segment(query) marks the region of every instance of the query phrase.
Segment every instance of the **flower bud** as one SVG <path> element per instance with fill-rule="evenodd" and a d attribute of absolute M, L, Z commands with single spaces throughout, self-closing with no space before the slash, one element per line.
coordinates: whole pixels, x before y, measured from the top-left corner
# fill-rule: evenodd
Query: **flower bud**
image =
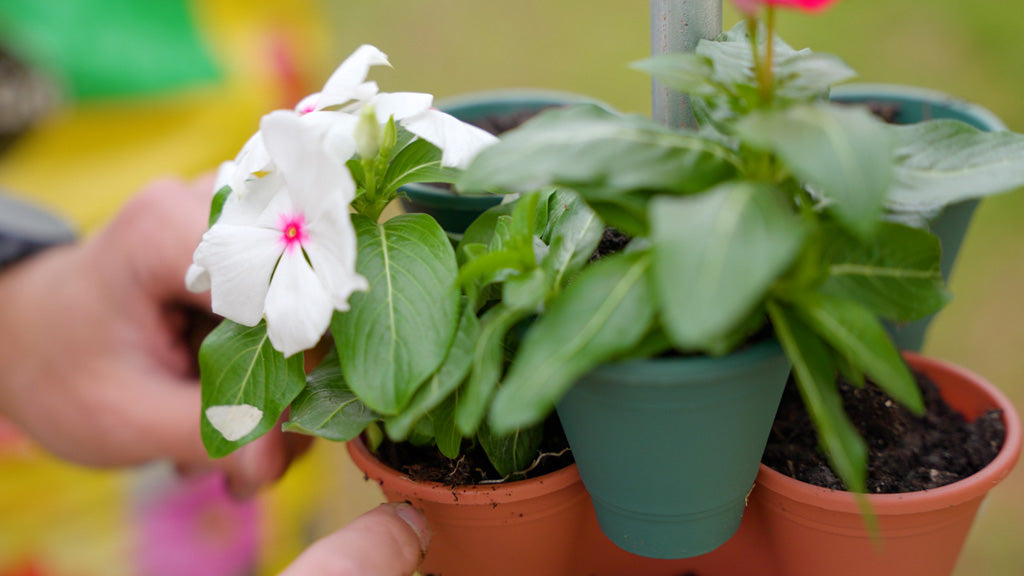
<path fill-rule="evenodd" d="M 375 110 L 373 104 L 367 104 L 361 108 L 358 121 L 355 128 L 354 137 L 357 151 L 361 158 L 366 159 L 372 159 L 376 157 L 380 146 L 381 136 L 381 128 L 377 121 Z"/>

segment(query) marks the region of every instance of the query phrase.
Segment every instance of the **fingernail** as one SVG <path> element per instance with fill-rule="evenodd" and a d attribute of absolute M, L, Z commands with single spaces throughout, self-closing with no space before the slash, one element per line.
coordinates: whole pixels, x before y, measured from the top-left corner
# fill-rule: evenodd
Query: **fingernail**
<path fill-rule="evenodd" d="M 421 550 L 425 553 L 429 544 L 431 537 L 429 526 L 423 514 L 418 510 L 408 503 L 400 503 L 395 506 L 395 510 L 399 517 L 410 526 L 417 536 L 421 544 Z"/>

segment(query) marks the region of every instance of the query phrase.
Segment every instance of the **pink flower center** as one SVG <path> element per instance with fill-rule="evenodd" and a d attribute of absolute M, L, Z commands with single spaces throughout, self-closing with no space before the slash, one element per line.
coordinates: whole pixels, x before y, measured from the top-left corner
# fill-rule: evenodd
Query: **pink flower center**
<path fill-rule="evenodd" d="M 292 215 L 282 215 L 280 219 L 281 239 L 284 245 L 286 252 L 292 250 L 297 246 L 301 246 L 308 238 L 308 234 L 305 229 L 305 219 L 303 214 L 296 214 Z"/>

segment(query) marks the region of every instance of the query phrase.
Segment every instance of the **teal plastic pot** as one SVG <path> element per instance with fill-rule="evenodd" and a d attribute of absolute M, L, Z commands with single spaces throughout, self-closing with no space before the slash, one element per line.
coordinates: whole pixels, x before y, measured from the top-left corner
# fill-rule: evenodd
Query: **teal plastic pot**
<path fill-rule="evenodd" d="M 576 94 L 554 91 L 518 90 L 507 90 L 474 93 L 439 101 L 437 108 L 473 125 L 485 118 L 497 115 L 514 117 L 519 115 L 530 116 L 548 108 L 583 102 L 596 102 L 591 99 Z M 417 183 L 403 187 L 402 207 L 407 212 L 427 213 L 434 217 L 447 233 L 458 236 L 483 212 L 501 202 L 502 197 L 495 195 L 462 195 L 435 185 Z M 510 127 L 498 126 L 504 130 Z"/>
<path fill-rule="evenodd" d="M 582 480 L 591 496 L 601 529 L 618 547 L 637 555 L 655 558 L 686 558 L 704 554 L 723 544 L 737 531 L 790 369 L 789 363 L 777 341 L 765 340 L 722 358 L 703 357 L 643 360 L 605 365 L 580 379 L 556 407 L 576 460 Z"/>
<path fill-rule="evenodd" d="M 1006 126 L 994 113 L 980 106 L 963 101 L 937 91 L 907 86 L 878 84 L 853 84 L 834 88 L 831 100 L 846 103 L 875 103 L 893 109 L 895 124 L 910 124 L 933 119 L 952 119 L 962 121 L 984 131 L 1006 131 Z M 942 250 L 941 266 L 944 279 L 948 280 L 978 201 L 972 200 L 947 206 L 930 224 L 930 228 L 940 239 Z M 924 319 L 904 324 L 888 326 L 894 341 L 901 350 L 920 351 L 928 328 L 934 316 L 930 316 Z"/>

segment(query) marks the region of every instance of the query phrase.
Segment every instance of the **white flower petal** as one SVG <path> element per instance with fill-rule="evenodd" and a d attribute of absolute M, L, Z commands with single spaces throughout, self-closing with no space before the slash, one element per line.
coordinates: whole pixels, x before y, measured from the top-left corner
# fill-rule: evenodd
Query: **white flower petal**
<path fill-rule="evenodd" d="M 386 123 L 390 117 L 394 117 L 397 122 L 422 113 L 430 109 L 433 103 L 433 98 L 432 94 L 420 93 L 401 92 L 397 93 L 379 93 L 371 101 L 374 107 L 378 122 L 382 124 Z"/>
<path fill-rule="evenodd" d="M 232 186 L 233 179 L 238 167 L 236 161 L 229 160 L 221 163 L 218 168 L 214 186 L 212 191 L 211 196 L 225 186 Z"/>
<path fill-rule="evenodd" d="M 497 142 L 497 138 L 484 130 L 463 122 L 450 115 L 435 109 L 431 109 L 402 121 L 402 125 L 411 132 L 437 146 L 443 151 L 442 165 L 460 168 L 465 168 L 474 157 L 483 149 Z"/>
<path fill-rule="evenodd" d="M 267 323 L 267 334 L 273 346 L 287 357 L 316 345 L 329 326 L 333 308 L 324 287 L 305 259 L 303 254 L 297 247 L 282 254 L 272 279 L 266 298 L 265 310 Z"/>
<path fill-rule="evenodd" d="M 211 406 L 206 409 L 205 414 L 211 425 L 228 441 L 236 441 L 246 436 L 258 426 L 263 416 L 263 412 L 257 407 L 246 404 L 228 405 Z"/>
<path fill-rule="evenodd" d="M 206 269 L 195 264 L 191 264 L 186 273 L 185 280 L 186 288 L 190 291 L 196 293 L 202 293 L 210 290 L 211 286 L 210 278 Z"/>
<path fill-rule="evenodd" d="M 333 308 L 344 311 L 349 309 L 348 300 L 353 291 L 366 291 L 369 287 L 367 280 L 356 272 L 357 240 L 347 209 L 339 207 L 330 209 L 318 215 L 317 219 L 309 224 L 310 241 L 304 246 L 314 271 L 328 293 Z"/>
<path fill-rule="evenodd" d="M 364 100 L 372 95 L 376 90 L 375 83 L 372 87 L 366 86 L 365 80 L 370 67 L 378 65 L 390 65 L 387 56 L 373 45 L 363 45 L 358 48 L 338 67 L 325 84 L 317 104 L 318 109 L 345 103 L 353 99 Z"/>
<path fill-rule="evenodd" d="M 305 97 L 298 102 L 295 107 L 294 110 L 300 114 L 306 114 L 316 110 L 321 94 L 320 92 L 316 92 Z"/>
<path fill-rule="evenodd" d="M 340 194 L 346 203 L 354 197 L 355 185 L 345 163 L 349 156 L 341 156 L 337 154 L 342 136 L 332 133 L 333 119 L 344 115 L 340 113 L 316 112 L 302 116 L 290 111 L 274 111 L 261 119 L 261 130 L 267 150 L 281 174 L 298 206 L 308 210 L 314 207 L 331 193 Z M 354 140 L 351 144 L 351 152 L 355 151 Z"/>
<path fill-rule="evenodd" d="M 272 273 L 282 250 L 279 231 L 251 226 L 216 224 L 206 232 L 194 255 L 194 263 L 207 271 L 210 281 L 213 312 L 240 324 L 248 326 L 255 326 L 263 316 L 266 297 Z"/>

